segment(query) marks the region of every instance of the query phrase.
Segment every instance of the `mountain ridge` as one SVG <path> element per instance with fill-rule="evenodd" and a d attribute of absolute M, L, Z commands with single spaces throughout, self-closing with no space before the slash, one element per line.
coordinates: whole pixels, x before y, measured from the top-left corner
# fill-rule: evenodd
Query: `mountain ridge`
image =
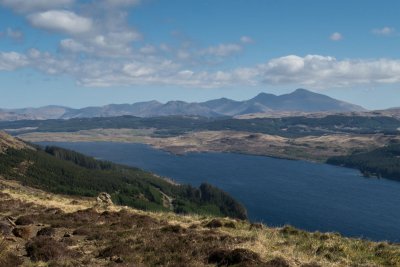
<path fill-rule="evenodd" d="M 203 102 L 187 102 L 178 100 L 161 103 L 155 100 L 130 104 L 111 104 L 103 106 L 93 106 L 76 109 L 60 106 L 51 105 L 37 108 L 7 109 L 0 109 L 0 121 L 6 121 L 30 119 L 32 120 L 55 119 L 90 118 L 95 117 L 111 117 L 127 115 L 142 117 L 148 117 L 178 115 L 188 115 L 208 117 L 230 116 L 234 116 L 258 113 L 285 112 L 287 111 L 296 112 L 341 112 L 366 111 L 363 107 L 332 98 L 328 96 L 310 91 L 305 89 L 300 88 L 288 94 L 276 95 L 263 92 L 248 100 L 238 101 L 226 98 L 222 98 L 210 100 Z"/>

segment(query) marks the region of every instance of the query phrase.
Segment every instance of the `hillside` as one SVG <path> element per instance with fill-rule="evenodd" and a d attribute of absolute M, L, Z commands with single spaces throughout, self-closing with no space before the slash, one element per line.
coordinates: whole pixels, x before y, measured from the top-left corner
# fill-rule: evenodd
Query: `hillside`
<path fill-rule="evenodd" d="M 180 115 L 187 115 L 209 117 L 232 116 L 257 113 L 292 112 L 338 112 L 365 111 L 362 107 L 348 103 L 320 94 L 303 89 L 298 89 L 291 93 L 277 96 L 277 95 L 262 93 L 251 99 L 242 101 L 236 101 L 224 98 L 198 103 L 189 103 L 182 101 L 170 101 L 164 104 L 156 101 L 140 102 L 132 104 L 114 104 L 98 107 L 87 107 L 79 109 L 75 109 L 56 106 L 50 106 L 38 108 L 15 109 L 9 110 L 0 110 L 0 120 L 6 121 L 15 120 L 25 120 L 29 119 L 33 120 L 56 119 L 86 118 L 101 117 L 111 117 L 128 115 L 132 116 L 145 117 Z"/>
<path fill-rule="evenodd" d="M 27 144 L 22 141 L 11 136 L 1 131 L 0 132 L 0 154 L 4 153 L 8 150 L 6 149 L 18 149 L 16 150 L 24 149 L 28 149 L 30 148 Z"/>
<path fill-rule="evenodd" d="M 400 143 L 396 143 L 388 145 L 384 147 L 365 152 L 356 152 L 350 155 L 346 156 L 340 156 L 332 157 L 328 159 L 327 163 L 331 164 L 338 165 L 359 169 L 364 175 L 368 177 L 370 176 L 383 177 L 395 180 L 400 181 Z"/>
<path fill-rule="evenodd" d="M 62 117 L 66 113 L 71 112 L 75 109 L 59 106 L 51 105 L 52 106 L 47 106 L 36 108 L 32 108 L 10 109 L 0 109 L 0 121 L 24 120 L 29 119 L 34 120 L 53 119 L 57 119 Z"/>
<path fill-rule="evenodd" d="M 46 190 L 50 192 L 81 196 L 95 196 L 102 192 L 106 192 L 110 194 L 114 202 L 121 205 L 126 205 L 140 209 L 158 211 L 167 211 L 171 210 L 178 213 L 185 213 L 212 214 L 218 216 L 227 216 L 244 219 L 247 217 L 245 208 L 226 193 L 208 184 L 202 184 L 199 189 L 186 185 L 178 185 L 145 171 L 135 168 L 128 167 L 103 161 L 99 161 L 75 152 L 55 147 L 48 147 L 44 148 L 23 146 L 23 143 L 5 134 L 1 135 L 3 151 L 0 155 L 0 175 L 6 178 L 20 181 L 26 185 Z"/>
<path fill-rule="evenodd" d="M 252 224 L 245 221 L 226 218 L 216 218 L 205 216 L 179 216 L 172 213 L 152 213 L 111 205 L 104 205 L 93 198 L 71 197 L 56 195 L 21 185 L 15 182 L 0 179 L 0 266 L 180 266 L 253 266 L 276 267 L 361 266 L 398 266 L 400 262 L 400 245 L 383 242 L 373 242 L 343 237 L 335 233 L 310 233 L 287 226 L 279 228 L 269 228 L 260 224 Z"/>

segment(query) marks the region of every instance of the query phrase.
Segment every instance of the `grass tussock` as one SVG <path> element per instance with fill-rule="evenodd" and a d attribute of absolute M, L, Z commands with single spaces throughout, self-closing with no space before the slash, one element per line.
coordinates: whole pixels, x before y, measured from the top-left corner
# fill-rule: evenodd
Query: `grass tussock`
<path fill-rule="evenodd" d="M 0 266 L 20 266 L 22 263 L 23 262 L 21 258 L 11 252 L 8 244 L 5 238 L 1 233 L 0 235 Z"/>

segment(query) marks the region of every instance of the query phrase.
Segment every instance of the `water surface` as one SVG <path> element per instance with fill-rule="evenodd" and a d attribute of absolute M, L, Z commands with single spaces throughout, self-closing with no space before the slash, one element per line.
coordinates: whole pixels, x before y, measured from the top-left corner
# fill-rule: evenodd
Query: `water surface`
<path fill-rule="evenodd" d="M 230 153 L 192 153 L 182 156 L 175 155 L 140 144 L 113 143 L 103 142 L 93 142 L 89 143 L 41 143 L 56 145 L 78 151 L 98 158 L 128 165 L 136 166 L 173 179 L 180 183 L 188 183 L 197 186 L 204 181 L 217 186 L 226 191 L 246 206 L 250 219 L 254 221 L 260 221 L 272 226 L 280 226 L 286 224 L 290 224 L 302 229 L 313 231 L 334 231 L 349 236 L 362 237 L 375 240 L 388 240 L 400 243 L 400 182 L 383 179 L 365 178 L 356 170 L 323 164 Z"/>

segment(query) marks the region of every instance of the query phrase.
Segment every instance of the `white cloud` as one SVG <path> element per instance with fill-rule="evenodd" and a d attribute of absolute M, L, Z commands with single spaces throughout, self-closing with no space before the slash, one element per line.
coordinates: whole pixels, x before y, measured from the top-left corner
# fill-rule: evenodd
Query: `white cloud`
<path fill-rule="evenodd" d="M 41 52 L 36 49 L 30 49 L 26 54 L 22 54 L 14 52 L 0 53 L 0 70 L 9 71 L 28 66 L 48 74 L 54 75 L 65 74 L 74 78 L 80 85 L 90 87 L 99 87 L 145 85 L 167 85 L 202 88 L 210 88 L 234 86 L 238 85 L 249 86 L 265 84 L 280 85 L 306 86 L 310 88 L 319 89 L 341 87 L 350 87 L 360 85 L 393 84 L 400 84 L 400 59 L 349 59 L 339 60 L 333 57 L 317 55 L 307 55 L 303 57 L 292 55 L 272 59 L 264 63 L 250 67 L 210 71 L 196 67 L 195 69 L 188 68 L 187 64 L 179 64 L 171 60 L 152 55 L 146 56 L 141 55 L 115 59 L 96 57 L 89 57 L 83 61 L 78 58 L 60 55 L 56 56 L 46 52 Z M 67 38 L 65 44 L 72 44 Z"/>
<path fill-rule="evenodd" d="M 140 52 L 144 54 L 152 54 L 156 53 L 157 49 L 155 46 L 150 45 L 146 45 L 140 48 Z"/>
<path fill-rule="evenodd" d="M 306 85 L 315 88 L 342 87 L 364 84 L 389 83 L 400 83 L 400 60 L 392 59 L 362 60 L 338 60 L 334 57 L 315 55 L 309 55 L 302 57 L 292 55 L 271 60 L 265 64 L 259 66 L 261 77 L 265 83 L 274 84 L 285 84 Z"/>
<path fill-rule="evenodd" d="M 331 34 L 329 38 L 333 41 L 339 41 L 343 39 L 343 35 L 342 34 L 338 32 L 335 32 Z"/>
<path fill-rule="evenodd" d="M 80 38 L 81 42 L 87 51 L 95 55 L 103 57 L 126 57 L 132 55 L 132 42 L 137 41 L 141 39 L 141 35 L 133 30 L 125 29 L 125 31 L 113 32 L 115 31 L 103 32 L 105 33 L 92 36 L 84 37 Z"/>
<path fill-rule="evenodd" d="M 243 49 L 241 45 L 235 44 L 231 43 L 233 44 L 220 44 L 216 46 L 211 46 L 201 51 L 200 54 L 206 55 L 210 55 L 220 57 L 225 57 L 239 52 Z"/>
<path fill-rule="evenodd" d="M 247 36 L 242 36 L 240 39 L 240 41 L 244 44 L 249 44 L 254 42 L 254 41 L 251 37 Z"/>
<path fill-rule="evenodd" d="M 64 51 L 76 53 L 85 52 L 91 52 L 91 50 L 89 48 L 75 40 L 71 39 L 64 39 L 60 41 L 60 48 Z"/>
<path fill-rule="evenodd" d="M 46 52 L 41 52 L 35 49 L 31 49 L 25 55 L 16 52 L 0 53 L 0 69 L 9 71 L 28 66 L 48 74 L 55 75 L 67 74 L 74 78 L 80 85 L 90 87 L 129 86 L 138 85 L 167 85 L 202 88 L 210 88 L 234 86 L 240 85 L 247 86 L 260 85 L 264 83 L 272 85 L 282 85 L 305 86 L 309 88 L 318 89 L 341 87 L 350 87 L 360 85 L 393 84 L 400 84 L 400 59 L 372 59 L 368 60 L 354 59 L 339 60 L 333 57 L 317 55 L 308 55 L 303 57 L 292 55 L 272 59 L 264 63 L 250 67 L 224 70 L 207 71 L 203 69 L 192 69 L 183 64 L 179 64 L 161 57 L 131 57 L 117 60 L 100 58 L 88 58 L 83 61 L 73 57 L 56 56 Z"/>
<path fill-rule="evenodd" d="M 29 62 L 25 55 L 15 52 L 0 52 L 0 71 L 11 71 L 28 65 L 30 63 Z"/>
<path fill-rule="evenodd" d="M 117 58 L 120 57 L 131 57 L 133 54 L 133 42 L 142 40 L 142 35 L 127 22 L 127 13 L 122 5 L 136 3 L 139 1 L 101 1 L 92 2 L 85 7 L 86 12 L 84 17 L 74 14 L 80 18 L 86 20 L 82 29 L 82 21 L 79 22 L 79 26 L 68 23 L 64 23 L 58 28 L 62 28 L 65 33 L 69 33 L 70 37 L 60 41 L 59 46 L 62 52 L 75 53 L 85 53 L 89 56 Z M 150 52 L 148 48 L 144 48 L 143 52 Z M 113 6 L 106 7 L 109 4 Z M 107 11 L 103 10 L 107 7 Z M 68 32 L 66 30 L 68 27 Z"/>
<path fill-rule="evenodd" d="M 19 12 L 28 12 L 58 8 L 62 8 L 67 7 L 73 4 L 75 0 L 0 0 L 0 4 L 7 7 L 12 8 L 14 11 Z"/>
<path fill-rule="evenodd" d="M 38 59 L 40 57 L 41 53 L 40 51 L 34 48 L 32 48 L 28 50 L 27 55 L 29 58 L 34 59 Z"/>
<path fill-rule="evenodd" d="M 389 36 L 395 34 L 396 30 L 395 28 L 391 27 L 385 27 L 381 28 L 377 28 L 372 30 L 372 33 L 376 35 Z"/>
<path fill-rule="evenodd" d="M 137 77 L 148 76 L 152 75 L 156 73 L 156 69 L 152 67 L 139 64 L 131 63 L 124 65 L 122 70 L 129 76 L 133 77 Z"/>
<path fill-rule="evenodd" d="M 64 10 L 51 10 L 43 12 L 35 13 L 28 16 L 28 19 L 33 26 L 47 30 L 57 31 L 66 33 L 71 34 L 79 34 L 87 32 L 91 30 L 93 22 L 90 18 L 83 17 L 78 15 L 73 12 Z"/>

